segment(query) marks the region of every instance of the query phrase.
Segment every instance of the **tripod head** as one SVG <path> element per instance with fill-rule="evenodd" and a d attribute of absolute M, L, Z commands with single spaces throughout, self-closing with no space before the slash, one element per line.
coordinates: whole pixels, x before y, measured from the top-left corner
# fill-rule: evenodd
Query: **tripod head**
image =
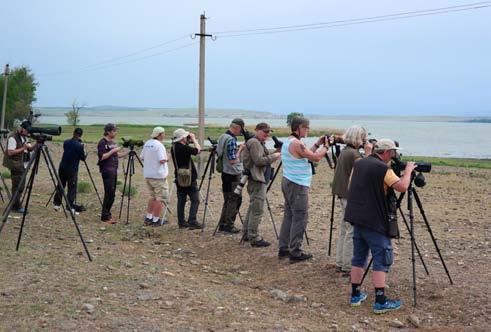
<path fill-rule="evenodd" d="M 53 136 L 41 133 L 33 133 L 29 135 L 31 136 L 30 137 L 34 139 L 34 141 L 35 139 L 37 144 L 43 144 L 47 141 L 52 141 L 53 137 Z"/>

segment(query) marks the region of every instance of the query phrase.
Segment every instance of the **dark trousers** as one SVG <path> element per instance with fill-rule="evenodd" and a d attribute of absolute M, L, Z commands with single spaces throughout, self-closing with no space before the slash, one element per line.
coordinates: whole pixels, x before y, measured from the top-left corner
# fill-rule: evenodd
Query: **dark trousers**
<path fill-rule="evenodd" d="M 22 207 L 21 204 L 21 199 L 25 186 L 26 180 L 21 183 L 21 179 L 24 172 L 24 169 L 16 170 L 18 169 L 12 169 L 11 172 L 11 178 L 12 186 L 11 191 L 13 196 L 18 189 L 19 193 L 16 199 L 13 203 L 12 208 L 12 210 L 18 210 Z"/>
<path fill-rule="evenodd" d="M 196 181 L 193 181 L 190 187 L 181 187 L 177 186 L 177 207 L 178 221 L 179 225 L 184 225 L 186 224 L 184 211 L 188 195 L 191 203 L 190 207 L 188 219 L 188 223 L 191 224 L 197 223 L 197 213 L 200 201 L 199 192 Z"/>
<path fill-rule="evenodd" d="M 110 211 L 115 199 L 116 186 L 117 178 L 117 173 L 113 173 L 105 172 L 106 173 L 101 173 L 103 181 L 104 187 L 104 197 L 102 209 L 101 220 L 103 221 L 110 220 L 112 217 L 111 211 Z"/>
<path fill-rule="evenodd" d="M 70 208 L 74 208 L 74 203 L 76 199 L 77 189 L 77 172 L 72 171 L 68 171 L 61 169 L 58 171 L 61 183 L 61 188 L 58 189 L 54 198 L 54 205 L 58 205 L 58 206 L 62 204 L 62 193 L 58 190 L 64 190 L 65 186 L 67 186 L 67 195 L 69 206 Z"/>
<path fill-rule="evenodd" d="M 232 175 L 225 173 L 221 173 L 222 184 L 222 188 L 224 200 L 219 223 L 224 226 L 232 227 L 234 223 L 242 202 L 242 197 L 233 193 L 234 190 L 237 186 L 240 180 L 240 175 Z"/>

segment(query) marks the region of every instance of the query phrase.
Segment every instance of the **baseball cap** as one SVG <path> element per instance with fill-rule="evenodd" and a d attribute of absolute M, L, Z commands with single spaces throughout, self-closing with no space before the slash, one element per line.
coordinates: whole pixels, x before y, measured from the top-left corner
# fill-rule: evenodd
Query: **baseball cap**
<path fill-rule="evenodd" d="M 117 130 L 118 129 L 116 125 L 113 123 L 107 123 L 104 128 L 105 133 L 106 132 L 109 132 L 115 130 Z"/>
<path fill-rule="evenodd" d="M 387 139 L 379 139 L 375 144 L 374 148 L 376 151 L 395 150 L 399 150 L 402 149 L 398 147 L 393 140 Z"/>
<path fill-rule="evenodd" d="M 245 124 L 243 119 L 239 118 L 236 118 L 231 121 L 231 124 L 235 124 L 240 126 L 242 128 L 240 129 L 244 129 Z"/>
<path fill-rule="evenodd" d="M 266 123 L 262 122 L 257 124 L 255 130 L 261 130 L 265 132 L 271 132 L 273 131 L 269 125 Z"/>
<path fill-rule="evenodd" d="M 165 133 L 165 129 L 163 127 L 157 126 L 159 127 L 155 127 L 152 132 L 151 136 L 152 138 L 156 138 L 158 136 L 162 133 Z"/>
<path fill-rule="evenodd" d="M 177 142 L 181 140 L 189 135 L 189 132 L 181 128 L 175 130 L 173 134 L 172 141 L 173 143 Z"/>

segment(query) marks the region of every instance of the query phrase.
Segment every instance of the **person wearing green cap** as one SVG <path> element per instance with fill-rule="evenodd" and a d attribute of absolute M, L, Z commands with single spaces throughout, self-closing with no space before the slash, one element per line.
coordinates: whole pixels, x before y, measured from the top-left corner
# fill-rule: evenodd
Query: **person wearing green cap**
<path fill-rule="evenodd" d="M 237 146 L 237 136 L 242 135 L 245 125 L 243 120 L 239 118 L 234 118 L 231 123 L 228 130 L 220 136 L 217 146 L 217 154 L 218 156 L 217 163 L 221 163 L 222 169 L 221 175 L 223 196 L 224 200 L 219 223 L 219 231 L 233 234 L 241 231 L 234 226 L 235 220 L 240 208 L 242 200 L 240 195 L 234 195 L 234 190 L 240 182 L 240 177 L 243 170 L 243 166 L 240 157 L 240 153 L 244 145 Z"/>

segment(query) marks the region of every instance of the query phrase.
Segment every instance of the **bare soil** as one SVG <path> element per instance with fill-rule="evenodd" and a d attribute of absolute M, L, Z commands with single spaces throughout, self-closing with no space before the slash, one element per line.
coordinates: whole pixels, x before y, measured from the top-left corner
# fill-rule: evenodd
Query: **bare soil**
<path fill-rule="evenodd" d="M 413 307 L 412 267 L 409 236 L 404 224 L 400 225 L 403 238 L 395 243 L 395 262 L 388 278 L 388 296 L 404 300 L 404 307 L 399 311 L 378 316 L 372 313 L 373 292 L 368 278 L 363 287 L 369 292 L 369 299 L 359 309 L 348 306 L 350 290 L 349 280 L 334 272 L 334 257 L 337 229 L 333 232 L 332 257 L 327 256 L 331 203 L 330 186 L 333 172 L 324 163 L 318 167 L 311 189 L 308 234 L 310 245 L 304 244 L 306 250 L 315 254 L 312 261 L 294 264 L 277 259 L 277 243 L 269 214 L 266 209 L 260 229 L 264 237 L 273 243 L 271 247 L 259 249 L 246 244 L 239 244 L 240 235 L 212 234 L 221 210 L 222 199 L 219 175 L 213 175 L 205 231 L 178 230 L 175 212 L 175 193 L 172 198 L 170 224 L 157 228 L 145 227 L 142 222 L 148 197 L 139 165 L 132 180 L 139 193 L 132 198 L 128 225 L 124 213 L 118 225 L 107 225 L 99 221 L 100 207 L 94 192 L 78 195 L 78 202 L 90 206 L 77 219 L 94 261 L 89 263 L 71 219 L 45 205 L 53 189 L 46 167 L 43 163 L 35 183 L 19 252 L 15 250 L 20 224 L 19 216 L 12 214 L 0 235 L 0 331 L 61 330 L 92 331 L 96 330 L 139 331 L 381 331 L 400 329 L 438 331 L 489 330 L 490 307 L 489 302 L 490 251 L 489 224 L 491 213 L 491 170 L 437 167 L 426 176 L 428 185 L 417 189 L 430 225 L 454 282 L 451 286 L 417 207 L 415 211 L 416 240 L 431 275 L 426 275 L 420 261 L 416 256 L 417 307 Z M 279 178 L 268 195 L 276 227 L 280 228 L 283 202 Z M 100 191 L 103 186 L 92 155 L 88 162 Z M 56 164 L 60 156 L 60 146 L 54 144 L 50 147 Z M 121 194 L 119 190 L 112 212 L 118 217 Z M 89 181 L 85 167 L 81 164 L 79 181 Z M 335 206 L 335 228 L 339 222 L 339 205 Z M 247 207 L 247 193 L 241 211 L 244 216 Z M 204 203 L 198 214 L 202 222 Z M 407 205 L 403 201 L 403 211 L 407 215 Z"/>

